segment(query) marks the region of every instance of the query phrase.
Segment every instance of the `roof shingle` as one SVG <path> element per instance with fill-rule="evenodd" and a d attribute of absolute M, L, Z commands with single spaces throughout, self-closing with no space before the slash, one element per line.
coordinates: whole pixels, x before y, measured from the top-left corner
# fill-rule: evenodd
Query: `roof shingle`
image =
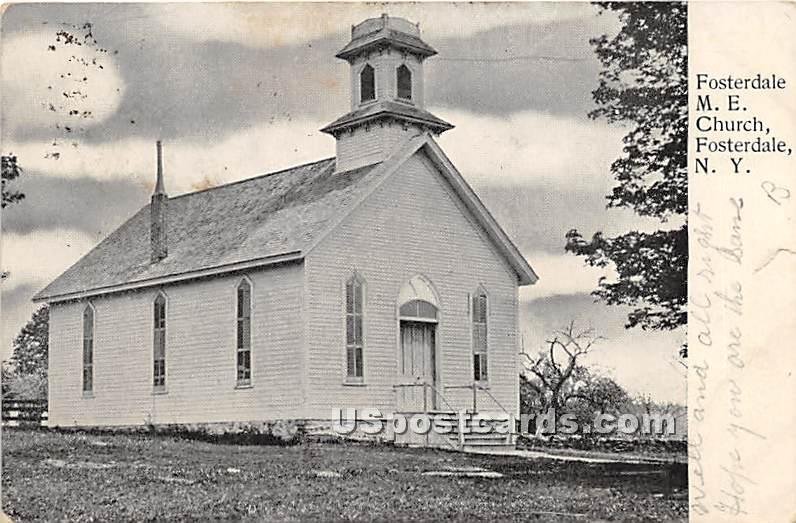
<path fill-rule="evenodd" d="M 170 198 L 167 203 L 166 226 L 169 256 L 157 263 L 150 262 L 150 206 L 146 205 L 81 259 L 34 297 L 39 300 L 214 268 L 303 250 L 319 237 L 334 218 L 345 213 L 378 177 L 377 164 L 343 173 L 334 173 L 336 159 L 332 158 L 201 191 Z"/>

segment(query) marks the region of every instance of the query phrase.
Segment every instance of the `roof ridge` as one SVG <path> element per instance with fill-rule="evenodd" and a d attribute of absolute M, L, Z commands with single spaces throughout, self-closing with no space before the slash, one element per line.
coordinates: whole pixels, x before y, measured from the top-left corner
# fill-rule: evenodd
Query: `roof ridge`
<path fill-rule="evenodd" d="M 170 200 L 174 200 L 180 198 L 194 195 L 243 183 L 283 173 L 312 165 L 334 160 L 337 157 L 333 156 L 318 160 L 312 161 L 266 173 L 257 175 L 247 178 L 226 183 L 191 192 L 184 193 L 168 198 Z"/>

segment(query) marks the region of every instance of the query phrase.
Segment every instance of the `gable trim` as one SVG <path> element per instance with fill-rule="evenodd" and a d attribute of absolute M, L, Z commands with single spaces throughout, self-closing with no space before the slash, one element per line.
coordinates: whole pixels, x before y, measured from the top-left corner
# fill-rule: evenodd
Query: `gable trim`
<path fill-rule="evenodd" d="M 517 274 L 521 285 L 535 284 L 539 277 L 483 203 L 436 142 L 429 137 L 423 145 L 432 161 L 436 164 L 440 171 L 451 184 L 455 192 L 461 199 Z"/>

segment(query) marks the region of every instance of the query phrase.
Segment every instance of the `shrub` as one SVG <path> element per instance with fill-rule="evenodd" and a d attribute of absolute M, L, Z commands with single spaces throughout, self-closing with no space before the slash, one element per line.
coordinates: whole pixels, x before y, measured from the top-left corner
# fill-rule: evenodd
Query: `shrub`
<path fill-rule="evenodd" d="M 46 374 L 36 372 L 25 374 L 14 374 L 4 376 L 4 388 L 8 396 L 15 399 L 34 400 L 47 400 L 48 390 Z"/>

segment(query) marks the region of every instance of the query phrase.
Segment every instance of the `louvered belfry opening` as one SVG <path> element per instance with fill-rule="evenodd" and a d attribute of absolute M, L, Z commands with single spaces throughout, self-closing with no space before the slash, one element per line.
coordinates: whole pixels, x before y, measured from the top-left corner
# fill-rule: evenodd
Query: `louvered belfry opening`
<path fill-rule="evenodd" d="M 414 137 L 427 133 L 435 136 L 452 128 L 451 124 L 425 110 L 423 69 L 425 60 L 437 52 L 422 39 L 419 26 L 405 19 L 384 14 L 380 17 L 368 19 L 352 27 L 350 42 L 335 55 L 350 65 L 350 111 L 322 129 L 336 139 L 336 172 L 344 172 L 381 162 Z"/>

